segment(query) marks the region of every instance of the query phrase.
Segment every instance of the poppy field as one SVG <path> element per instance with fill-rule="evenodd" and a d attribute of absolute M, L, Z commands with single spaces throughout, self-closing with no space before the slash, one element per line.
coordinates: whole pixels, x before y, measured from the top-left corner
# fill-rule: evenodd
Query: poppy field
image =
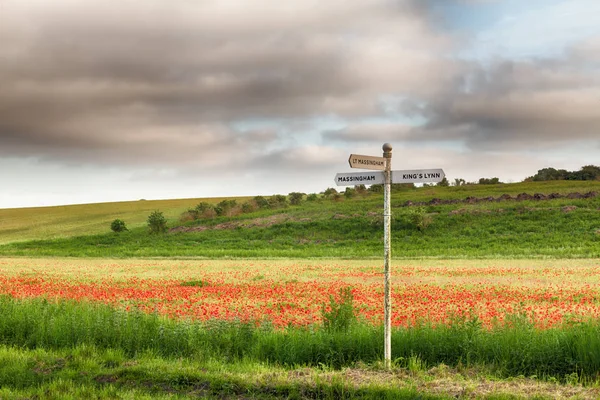
<path fill-rule="evenodd" d="M 318 325 L 322 323 L 323 306 L 329 304 L 330 298 L 337 299 L 341 289 L 351 287 L 358 320 L 377 327 L 382 321 L 383 285 L 381 262 L 374 260 L 361 261 L 353 260 L 318 261 L 296 260 L 174 260 L 40 259 L 0 259 L 0 293 L 16 299 L 35 298 L 82 300 L 106 304 L 122 310 L 134 310 L 166 316 L 178 320 L 206 321 L 217 320 L 250 322 L 260 325 L 266 323 L 277 328 Z M 600 262 L 596 260 L 456 260 L 448 261 L 425 260 L 421 261 L 399 261 L 393 265 L 393 326 L 408 327 L 426 323 L 434 326 L 448 324 L 458 319 L 477 320 L 485 329 L 505 323 L 505 317 L 517 314 L 526 317 L 535 327 L 544 329 L 598 318 L 600 314 Z"/>

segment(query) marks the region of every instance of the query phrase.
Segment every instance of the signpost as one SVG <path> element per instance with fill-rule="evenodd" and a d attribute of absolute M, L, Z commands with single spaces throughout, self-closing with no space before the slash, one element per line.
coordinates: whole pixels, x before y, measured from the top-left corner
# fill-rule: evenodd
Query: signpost
<path fill-rule="evenodd" d="M 391 171 L 392 145 L 386 142 L 383 146 L 383 157 L 379 157 L 350 154 L 349 161 L 350 167 L 357 168 L 377 170 L 376 172 L 344 173 L 336 173 L 335 182 L 338 186 L 347 186 L 363 184 L 384 184 L 384 210 L 383 214 L 384 220 L 384 360 L 386 368 L 390 369 L 391 363 L 391 279 L 390 275 L 391 259 L 391 200 L 390 196 L 392 183 L 433 183 L 442 181 L 445 176 L 443 169 L 405 170 Z"/>
<path fill-rule="evenodd" d="M 348 160 L 351 168 L 358 168 L 374 170 L 385 170 L 386 160 L 384 157 L 380 157 L 360 155 L 351 154 Z"/>
<path fill-rule="evenodd" d="M 371 185 L 372 184 L 384 184 L 384 172 L 360 172 L 358 173 L 340 173 L 336 174 L 334 181 L 339 186 L 349 186 L 363 184 Z"/>
<path fill-rule="evenodd" d="M 392 171 L 392 183 L 436 183 L 442 181 L 446 175 L 442 169 L 423 169 L 421 170 L 406 170 Z"/>

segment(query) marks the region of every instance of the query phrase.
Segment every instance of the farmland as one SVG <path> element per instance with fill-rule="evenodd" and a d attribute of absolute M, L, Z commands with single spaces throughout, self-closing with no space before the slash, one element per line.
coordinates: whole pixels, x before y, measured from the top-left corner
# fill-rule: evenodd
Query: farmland
<path fill-rule="evenodd" d="M 473 398 L 558 397 L 597 398 L 600 363 L 600 205 L 599 182 L 554 182 L 485 186 L 409 188 L 393 193 L 393 303 L 392 370 L 382 368 L 382 322 L 381 197 L 378 193 L 334 200 L 325 198 L 296 205 L 191 221 L 180 217 L 201 200 L 215 205 L 220 199 L 152 201 L 0 211 L 0 398 L 62 397 L 133 398 L 185 398 L 198 396 L 221 398 L 439 398 L 458 397 Z M 170 230 L 164 234 L 149 234 L 144 222 L 150 211 L 164 210 Z M 124 218 L 130 230 L 120 233 L 110 232 L 109 225 L 114 218 Z M 410 218 L 419 209 L 430 223 L 422 230 Z"/>
<path fill-rule="evenodd" d="M 267 323 L 279 328 L 290 326 L 304 327 L 322 323 L 321 305 L 329 302 L 330 296 L 337 297 L 340 289 L 351 286 L 359 319 L 376 326 L 382 319 L 382 276 L 381 263 L 372 261 L 241 260 L 165 261 L 136 260 L 110 261 L 99 259 L 81 260 L 63 259 L 0 259 L 0 293 L 16 298 L 44 297 L 54 299 L 88 300 L 126 309 L 135 309 L 179 319 L 206 321 L 214 319 L 233 321 Z M 538 329 L 600 317 L 600 264 L 597 260 L 547 261 L 433 261 L 409 261 L 395 264 L 393 300 L 395 307 L 392 320 L 395 327 L 411 327 L 426 321 L 434 325 L 447 324 L 457 317 L 475 318 L 486 328 L 503 323 L 506 316 L 524 314 Z"/>

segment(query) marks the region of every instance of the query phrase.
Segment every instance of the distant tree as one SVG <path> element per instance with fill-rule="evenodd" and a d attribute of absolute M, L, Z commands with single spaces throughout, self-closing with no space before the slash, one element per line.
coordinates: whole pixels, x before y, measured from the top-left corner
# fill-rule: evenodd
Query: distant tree
<path fill-rule="evenodd" d="M 335 194 L 337 194 L 338 193 L 336 189 L 332 188 L 327 188 L 323 193 L 324 197 L 329 198 Z"/>
<path fill-rule="evenodd" d="M 533 181 L 542 181 L 559 180 L 566 179 L 568 175 L 568 172 L 564 170 L 560 171 L 553 168 L 543 168 L 538 171 L 532 178 Z"/>
<path fill-rule="evenodd" d="M 581 180 L 596 180 L 600 179 L 600 167 L 599 167 L 592 165 L 586 165 L 588 166 L 583 166 L 580 171 L 578 171 L 579 175 L 581 178 Z"/>
<path fill-rule="evenodd" d="M 165 233 L 167 229 L 167 221 L 162 212 L 157 210 L 152 212 L 148 218 L 147 221 L 150 233 Z"/>
<path fill-rule="evenodd" d="M 111 226 L 110 226 L 112 231 L 117 233 L 121 232 L 126 231 L 128 230 L 124 221 L 120 219 L 116 219 L 112 221 Z"/>
<path fill-rule="evenodd" d="M 374 184 L 369 187 L 368 191 L 372 193 L 383 193 L 383 185 L 381 184 Z"/>
<path fill-rule="evenodd" d="M 466 184 L 466 181 L 464 179 L 460 178 L 456 178 L 455 177 L 453 186 L 461 186 Z"/>
<path fill-rule="evenodd" d="M 493 178 L 480 178 L 478 182 L 478 184 L 483 185 L 487 185 L 503 183 L 499 181 L 499 178 L 495 177 Z"/>
<path fill-rule="evenodd" d="M 305 193 L 296 192 L 292 192 L 288 194 L 288 198 L 291 205 L 300 205 L 305 195 Z"/>
<path fill-rule="evenodd" d="M 362 184 L 354 186 L 354 189 L 357 195 L 359 195 L 363 196 L 367 194 L 368 194 L 366 186 Z"/>
<path fill-rule="evenodd" d="M 446 187 L 450 186 L 449 185 L 449 182 L 445 176 L 441 181 L 437 183 L 437 186 Z"/>
<path fill-rule="evenodd" d="M 588 165 L 583 167 L 578 171 L 569 171 L 562 169 L 556 169 L 551 167 L 538 170 L 536 174 L 526 179 L 526 181 L 541 181 L 564 180 L 600 180 L 600 167 L 592 165 Z"/>
<path fill-rule="evenodd" d="M 341 201 L 342 197 L 342 195 L 336 191 L 336 192 L 331 195 L 330 198 L 331 200 L 336 201 Z"/>
<path fill-rule="evenodd" d="M 355 189 L 350 187 L 347 187 L 344 192 L 344 196 L 346 199 L 350 199 L 354 197 L 356 193 Z"/>

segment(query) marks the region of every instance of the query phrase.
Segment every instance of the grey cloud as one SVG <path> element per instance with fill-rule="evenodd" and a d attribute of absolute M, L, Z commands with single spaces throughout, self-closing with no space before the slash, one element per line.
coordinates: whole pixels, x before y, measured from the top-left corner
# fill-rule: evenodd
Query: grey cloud
<path fill-rule="evenodd" d="M 115 2 L 61 0 L 50 3 L 40 0 L 4 3 L 0 43 L 0 154 L 14 154 L 70 160 L 127 163 L 149 159 L 155 162 L 177 163 L 193 149 L 209 158 L 224 148 L 218 142 L 244 142 L 240 147 L 261 145 L 263 137 L 235 134 L 221 128 L 233 122 L 256 117 L 298 121 L 320 115 L 365 116 L 378 113 L 378 95 L 387 92 L 402 92 L 430 96 L 454 78 L 461 68 L 456 62 L 441 59 L 437 56 L 453 47 L 451 39 L 433 31 L 428 24 L 427 10 L 416 0 L 385 1 L 375 0 L 314 2 L 298 1 L 274 2 L 265 0 L 192 2 L 184 0 L 169 2 L 155 0 Z"/>
<path fill-rule="evenodd" d="M 343 129 L 328 131 L 323 133 L 323 138 L 328 141 L 370 142 L 375 141 L 403 141 L 412 139 L 410 132 L 412 128 L 405 124 L 381 123 L 363 124 L 350 125 Z"/>
<path fill-rule="evenodd" d="M 522 61 L 498 61 L 488 68 L 474 64 L 462 84 L 440 97 L 428 101 L 422 113 L 428 120 L 424 127 L 413 130 L 413 134 L 427 140 L 450 140 L 461 141 L 471 148 L 494 150 L 524 150 L 545 147 L 558 147 L 578 141 L 600 142 L 600 70 L 569 57 L 561 59 Z"/>

